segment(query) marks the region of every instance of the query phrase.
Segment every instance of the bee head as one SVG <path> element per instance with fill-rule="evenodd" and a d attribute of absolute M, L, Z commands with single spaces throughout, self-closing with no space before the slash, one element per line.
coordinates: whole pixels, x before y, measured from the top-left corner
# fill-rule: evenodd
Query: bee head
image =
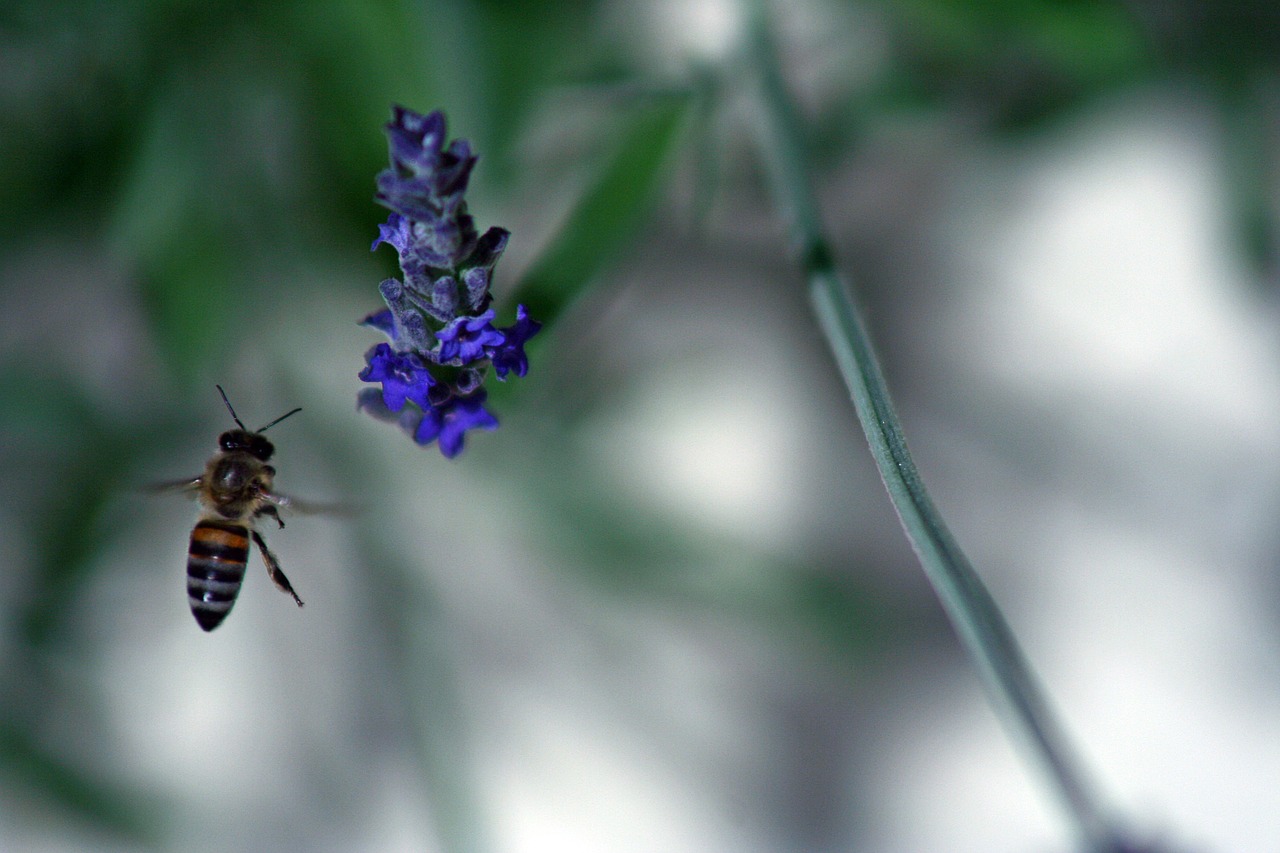
<path fill-rule="evenodd" d="M 274 454 L 274 446 L 260 434 L 241 429 L 227 431 L 221 434 L 218 441 L 220 447 L 224 452 L 241 451 L 245 452 L 265 463 Z"/>

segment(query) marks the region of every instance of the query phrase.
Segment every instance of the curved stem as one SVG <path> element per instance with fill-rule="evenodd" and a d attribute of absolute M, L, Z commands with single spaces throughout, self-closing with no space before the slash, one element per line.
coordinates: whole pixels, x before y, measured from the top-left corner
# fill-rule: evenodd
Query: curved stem
<path fill-rule="evenodd" d="M 963 646 L 976 665 L 991 701 L 1001 713 L 1007 727 L 1026 744 L 1070 816 L 1081 844 L 1090 851 L 1114 853 L 1128 849 L 1108 810 L 1087 778 L 1039 682 L 996 603 L 954 539 L 933 504 L 913 462 L 860 313 L 834 262 L 808 178 L 799 122 L 781 75 L 762 0 L 751 3 L 748 55 L 761 100 L 761 145 L 768 164 L 776 202 L 787 214 L 797 259 L 805 274 L 814 308 L 849 390 L 876 463 L 905 531 Z"/>

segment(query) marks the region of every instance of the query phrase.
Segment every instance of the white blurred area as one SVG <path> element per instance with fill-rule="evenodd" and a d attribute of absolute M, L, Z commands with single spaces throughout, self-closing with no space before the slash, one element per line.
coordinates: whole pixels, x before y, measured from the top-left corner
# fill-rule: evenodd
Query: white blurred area
<path fill-rule="evenodd" d="M 1155 96 L 1112 104 L 1013 156 L 972 172 L 954 198 L 949 254 L 963 273 L 933 326 L 946 381 L 957 382 L 952 413 L 938 412 L 914 440 L 918 451 L 931 436 L 946 443 L 926 450 L 941 507 L 1000 599 L 1107 792 L 1143 831 L 1181 849 L 1264 850 L 1280 837 L 1271 784 L 1280 768 L 1280 685 L 1276 684 L 1275 525 L 1280 373 L 1273 304 L 1236 260 L 1227 230 L 1212 125 L 1192 104 Z M 945 700 L 948 715 L 910 723 L 897 734 L 903 758 L 883 790 L 885 814 L 894 815 L 877 850 L 1049 850 L 1056 819 L 1032 787 L 1007 774 L 1007 759 L 985 711 Z M 946 802 L 951 808 L 923 814 L 920 804 Z"/>
<path fill-rule="evenodd" d="M 721 211 L 705 242 L 663 231 L 618 272 L 618 296 L 598 319 L 549 331 L 558 338 L 527 378 L 530 404 L 452 463 L 352 410 L 360 354 L 374 339 L 353 324 L 370 306 L 327 299 L 282 307 L 276 335 L 257 352 L 301 399 L 281 400 L 248 356 L 233 380 L 244 419 L 258 422 L 298 403 L 332 431 L 358 435 L 366 477 L 359 520 L 301 519 L 267 535 L 307 606 L 301 613 L 269 584 L 255 557 L 240 603 L 214 635 L 200 633 L 182 601 L 182 559 L 193 508 L 178 503 L 138 515 L 138 533 L 107 553 L 97 595 L 114 756 L 140 784 L 167 792 L 183 850 L 433 851 L 440 827 L 473 820 L 479 835 L 447 829 L 455 853 L 922 853 L 1016 853 L 1070 849 L 1067 825 L 1008 741 L 951 638 L 852 665 L 730 602 L 764 599 L 787 584 L 766 570 L 784 560 L 828 562 L 918 602 L 923 618 L 937 618 L 807 311 L 799 275 L 776 255 L 783 241 L 762 210 Z M 1172 849 L 1264 851 L 1280 844 L 1274 789 L 1280 766 L 1275 510 L 1280 471 L 1280 353 L 1273 306 L 1236 262 L 1225 224 L 1212 128 L 1191 104 L 1151 93 L 1102 107 L 999 156 L 964 146 L 946 166 L 936 226 L 928 226 L 932 279 L 912 284 L 909 310 L 871 320 L 887 351 L 912 354 L 888 365 L 912 446 L 943 513 L 1011 620 L 1101 786 L 1141 834 L 1168 839 Z M 705 562 L 658 567 L 694 593 L 686 601 L 600 589 L 573 542 L 544 522 L 581 476 L 549 465 L 541 479 L 503 468 L 547 458 L 598 471 L 610 497 L 702 544 Z M 400 661 L 370 638 L 376 585 L 353 528 L 397 556 L 429 590 L 404 650 L 435 657 Z M 277 426 L 279 484 L 303 496 L 351 498 L 325 461 L 326 448 Z M 546 388 L 577 377 L 620 379 L 607 407 L 590 402 L 571 429 L 548 431 L 535 419 L 558 401 Z M 843 260 L 865 215 L 846 200 L 867 195 L 854 170 L 822 187 Z M 97 842 L 0 831 L 0 850 L 99 850 Z M 225 422 L 213 398 L 208 442 L 193 443 L 192 472 Z M 411 669 L 419 705 L 406 709 L 392 696 Z M 448 777 L 440 788 L 424 778 L 424 765 Z"/>

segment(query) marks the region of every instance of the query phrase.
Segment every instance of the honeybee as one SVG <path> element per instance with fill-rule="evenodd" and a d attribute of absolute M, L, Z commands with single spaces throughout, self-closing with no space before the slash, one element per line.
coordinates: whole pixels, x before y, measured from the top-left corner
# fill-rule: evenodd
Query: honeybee
<path fill-rule="evenodd" d="M 281 591 L 291 596 L 299 607 L 304 606 L 254 523 L 260 518 L 268 516 L 284 528 L 278 509 L 296 504 L 292 498 L 272 491 L 275 468 L 268 463 L 274 452 L 274 447 L 261 433 L 301 410 L 297 407 L 255 431 L 249 431 L 239 419 L 220 384 L 217 388 L 238 429 L 223 432 L 218 439 L 219 451 L 209 459 L 202 475 L 156 487 L 160 489 L 176 489 L 191 492 L 201 505 L 201 514 L 190 536 L 187 566 L 187 589 L 190 608 L 201 629 L 211 631 L 222 623 L 232 608 L 241 588 L 248 559 L 250 538 L 257 545 L 271 580 Z"/>

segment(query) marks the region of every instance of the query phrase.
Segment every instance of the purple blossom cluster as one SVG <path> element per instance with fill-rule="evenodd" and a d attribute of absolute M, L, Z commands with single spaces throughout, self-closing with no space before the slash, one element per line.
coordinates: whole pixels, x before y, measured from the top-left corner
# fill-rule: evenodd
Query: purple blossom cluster
<path fill-rule="evenodd" d="M 498 422 L 486 408 L 483 383 L 490 366 L 501 381 L 511 374 L 523 378 L 529 368 L 523 345 L 541 329 L 520 304 L 514 325 L 495 328 L 490 289 L 492 271 L 507 244 L 510 232 L 494 226 L 479 236 L 464 199 L 471 170 L 478 159 L 466 140 L 456 139 L 446 144 L 445 117 L 438 110 L 425 116 L 396 105 L 392 121 L 387 126 L 391 165 L 377 176 L 377 201 L 392 211 L 371 248 L 387 243 L 397 251 L 403 279 L 386 279 L 379 288 L 386 307 L 362 321 L 387 335 L 391 343 L 379 343 L 368 351 L 360 379 L 382 385 L 360 391 L 358 406 L 377 417 L 396 421 L 422 446 L 438 441 L 441 452 L 451 459 L 462 451 L 467 430 L 497 428 Z"/>

